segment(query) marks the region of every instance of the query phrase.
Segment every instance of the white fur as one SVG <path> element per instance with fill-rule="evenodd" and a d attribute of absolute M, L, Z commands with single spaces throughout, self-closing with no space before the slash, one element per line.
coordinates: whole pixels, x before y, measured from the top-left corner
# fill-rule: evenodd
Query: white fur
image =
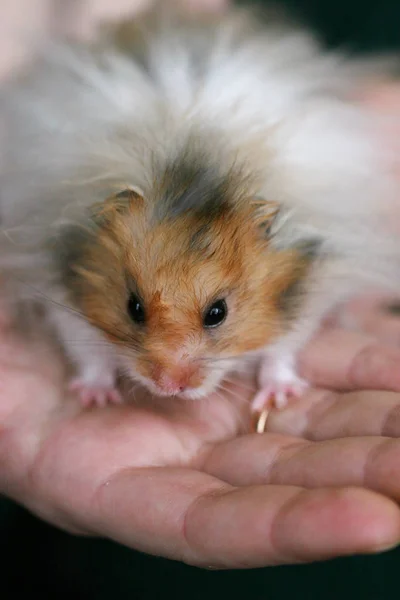
<path fill-rule="evenodd" d="M 150 77 L 131 58 L 106 45 L 99 55 L 89 49 L 56 43 L 45 48 L 42 57 L 27 75 L 3 87 L 0 100 L 5 132 L 1 179 L 0 216 L 3 229 L 0 267 L 28 283 L 18 293 L 29 296 L 33 289 L 56 300 L 57 273 L 51 271 L 51 261 L 42 248 L 51 231 L 82 218 L 85 209 L 125 184 L 139 187 L 145 194 L 150 190 L 156 171 L 193 136 L 223 173 L 238 163 L 246 175 L 250 174 L 254 193 L 279 202 L 283 208 L 276 224 L 275 243 L 283 247 L 315 237 L 322 240 L 322 251 L 335 257 L 316 269 L 310 281 L 302 315 L 289 335 L 267 351 L 280 359 L 293 356 L 311 335 L 328 309 L 358 289 L 361 282 L 379 282 L 400 288 L 400 264 L 396 229 L 391 231 L 396 186 L 386 171 L 391 158 L 376 142 L 375 131 L 380 125 L 378 118 L 347 101 L 358 72 L 340 56 L 323 54 L 307 32 L 272 27 L 257 31 L 246 12 L 233 11 L 218 24 L 194 29 L 178 27 L 171 16 L 149 33 Z M 79 349 L 69 339 L 72 331 L 82 338 L 96 336 L 87 325 L 75 328 L 74 315 L 59 312 L 55 321 L 70 355 L 81 365 L 88 378 L 93 369 L 114 373 L 114 352 L 82 343 Z M 199 80 L 191 56 L 200 46 L 203 74 Z M 216 383 L 221 375 L 214 373 L 209 380 Z M 65 293 L 61 302 L 69 304 Z"/>

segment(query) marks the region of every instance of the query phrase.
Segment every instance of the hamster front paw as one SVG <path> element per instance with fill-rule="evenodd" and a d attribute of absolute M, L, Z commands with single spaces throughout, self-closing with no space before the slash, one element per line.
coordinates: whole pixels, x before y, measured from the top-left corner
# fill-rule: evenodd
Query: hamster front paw
<path fill-rule="evenodd" d="M 93 372 L 84 373 L 72 379 L 68 386 L 69 390 L 77 394 L 81 404 L 85 409 L 91 406 L 104 407 L 110 404 L 122 404 L 122 397 L 116 386 L 116 382 L 115 373 L 111 372 L 107 373 L 98 373 L 96 377 Z"/>
<path fill-rule="evenodd" d="M 264 409 L 274 406 L 278 409 L 284 408 L 288 403 L 291 398 L 299 398 L 306 390 L 309 386 L 308 382 L 297 376 L 294 366 L 294 362 L 291 358 L 281 359 L 276 359 L 266 355 L 263 359 L 260 368 L 258 380 L 259 384 L 259 390 L 253 399 L 251 405 L 252 412 L 260 412 Z"/>
<path fill-rule="evenodd" d="M 57 309 L 59 302 L 62 306 L 67 305 L 63 292 L 52 291 L 52 295 L 57 302 L 57 307 L 49 311 L 48 315 L 55 328 L 59 338 L 63 344 L 66 355 L 71 365 L 77 369 L 76 374 L 68 384 L 69 391 L 76 393 L 83 407 L 95 406 L 103 407 L 110 403 L 117 404 L 122 403 L 122 397 L 116 386 L 116 375 L 117 367 L 115 355 L 112 345 L 107 343 L 100 331 L 95 328 L 82 318 L 73 306 L 71 310 L 63 310 Z"/>

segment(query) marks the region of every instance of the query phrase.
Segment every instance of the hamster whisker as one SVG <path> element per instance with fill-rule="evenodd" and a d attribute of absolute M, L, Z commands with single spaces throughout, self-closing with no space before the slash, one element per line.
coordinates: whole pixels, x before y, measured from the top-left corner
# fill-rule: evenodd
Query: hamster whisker
<path fill-rule="evenodd" d="M 236 400 L 243 404 L 247 404 L 247 400 L 243 399 L 243 397 L 238 393 L 240 392 L 235 392 L 230 388 L 227 387 L 222 384 L 218 384 L 218 389 L 219 389 L 230 395 Z"/>
<path fill-rule="evenodd" d="M 212 357 L 200 357 L 195 359 L 195 361 L 212 362 L 212 363 L 219 362 L 221 363 L 226 362 L 237 359 L 237 356 L 230 356 L 226 357 L 218 357 L 220 358 Z"/>
<path fill-rule="evenodd" d="M 40 298 L 44 300 L 53 306 L 59 308 L 77 316 L 86 322 L 87 322 L 86 316 L 79 310 L 55 300 L 34 286 L 33 285 L 22 282 L 23 284 L 31 289 L 40 296 Z M 99 325 L 105 333 L 107 333 L 115 338 L 115 342 L 113 343 L 120 344 L 129 345 L 133 349 L 137 350 L 137 346 L 133 344 L 130 340 L 126 339 L 126 334 L 117 328 L 110 330 L 106 323 L 100 321 Z"/>
<path fill-rule="evenodd" d="M 235 380 L 234 378 L 226 377 L 225 376 L 224 381 L 237 385 L 246 390 L 255 392 L 255 387 L 252 386 L 241 382 L 242 381 Z"/>
<path fill-rule="evenodd" d="M 139 385 L 139 384 L 130 378 L 130 385 L 128 391 L 127 389 L 127 393 L 128 397 L 135 397 L 135 391 L 138 389 Z M 129 373 L 127 372 L 123 373 L 127 376 L 129 376 Z"/>
<path fill-rule="evenodd" d="M 125 358 L 130 360 L 131 358 L 132 360 L 132 350 L 136 352 L 137 355 L 139 353 L 139 349 L 134 346 L 133 344 L 130 346 L 124 341 L 122 346 L 119 349 L 120 354 Z M 141 357 L 141 361 L 143 361 L 149 364 L 153 363 L 150 359 L 142 355 Z M 127 344 L 129 347 L 129 351 L 126 347 Z"/>
<path fill-rule="evenodd" d="M 71 344 L 77 346 L 82 345 L 82 346 L 103 347 L 110 347 L 111 343 L 104 341 L 105 342 L 89 340 L 87 341 L 83 340 L 65 339 L 66 343 Z"/>
<path fill-rule="evenodd" d="M 73 308 L 55 300 L 34 286 L 20 280 L 18 281 L 33 291 L 40 296 L 40 298 L 45 300 L 53 305 L 53 306 L 58 307 L 67 311 L 80 317 L 85 321 L 87 320 L 85 316 L 82 312 L 77 309 Z"/>
<path fill-rule="evenodd" d="M 238 422 L 239 428 L 246 430 L 246 424 L 245 416 L 237 405 L 236 403 L 241 401 L 243 399 L 233 397 L 236 402 L 232 403 L 230 405 Z M 224 401 L 228 401 L 229 403 L 229 398 L 225 395 L 222 394 L 219 390 L 220 386 L 218 386 L 215 392 L 219 398 L 220 398 Z M 230 390 L 227 391 L 230 392 Z"/>

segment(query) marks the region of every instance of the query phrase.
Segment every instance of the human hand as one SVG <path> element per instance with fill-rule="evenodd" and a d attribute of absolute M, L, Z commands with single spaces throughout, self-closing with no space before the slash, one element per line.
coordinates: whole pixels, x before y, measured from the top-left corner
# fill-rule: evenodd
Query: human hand
<path fill-rule="evenodd" d="M 314 390 L 283 413 L 271 411 L 266 435 L 244 434 L 248 426 L 248 401 L 254 392 L 253 376 L 226 383 L 226 391 L 203 401 L 188 403 L 168 401 L 168 405 L 153 406 L 146 397 L 127 405 L 82 411 L 75 399 L 63 395 L 63 371 L 54 353 L 37 341 L 25 342 L 12 333 L 4 320 L 0 334 L 0 490 L 46 520 L 75 533 L 108 537 L 136 549 L 206 567 L 237 568 L 310 561 L 348 554 L 377 551 L 398 543 L 400 536 L 400 512 L 397 504 L 400 494 L 400 432 L 400 394 L 392 392 L 362 392 L 363 387 L 400 390 L 399 362 L 400 350 L 380 345 L 368 336 L 331 329 L 322 333 L 304 352 L 301 364 L 302 372 L 319 383 L 357 390 L 346 394 Z"/>

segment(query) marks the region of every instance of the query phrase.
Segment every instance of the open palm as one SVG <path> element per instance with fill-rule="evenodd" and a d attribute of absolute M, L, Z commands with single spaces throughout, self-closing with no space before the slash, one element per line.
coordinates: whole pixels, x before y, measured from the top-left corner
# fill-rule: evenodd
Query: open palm
<path fill-rule="evenodd" d="M 353 392 L 334 394 L 315 390 L 283 413 L 271 412 L 266 435 L 248 434 L 248 402 L 253 390 L 252 376 L 225 384 L 226 390 L 205 401 L 152 403 L 150 398 L 137 398 L 127 405 L 83 411 L 73 397 L 64 397 L 62 364 L 55 352 L 36 340 L 27 344 L 9 331 L 3 323 L 0 351 L 0 489 L 44 519 L 78 534 L 106 536 L 140 550 L 214 568 L 250 567 L 320 559 L 350 553 L 376 551 L 398 543 L 400 536 L 400 511 L 396 503 L 400 496 L 400 440 L 393 439 L 400 435 L 400 394 L 392 392 Z M 355 390 L 370 387 L 400 390 L 400 350 L 382 346 L 363 335 L 328 330 L 312 343 L 303 356 L 302 370 L 317 383 Z"/>

